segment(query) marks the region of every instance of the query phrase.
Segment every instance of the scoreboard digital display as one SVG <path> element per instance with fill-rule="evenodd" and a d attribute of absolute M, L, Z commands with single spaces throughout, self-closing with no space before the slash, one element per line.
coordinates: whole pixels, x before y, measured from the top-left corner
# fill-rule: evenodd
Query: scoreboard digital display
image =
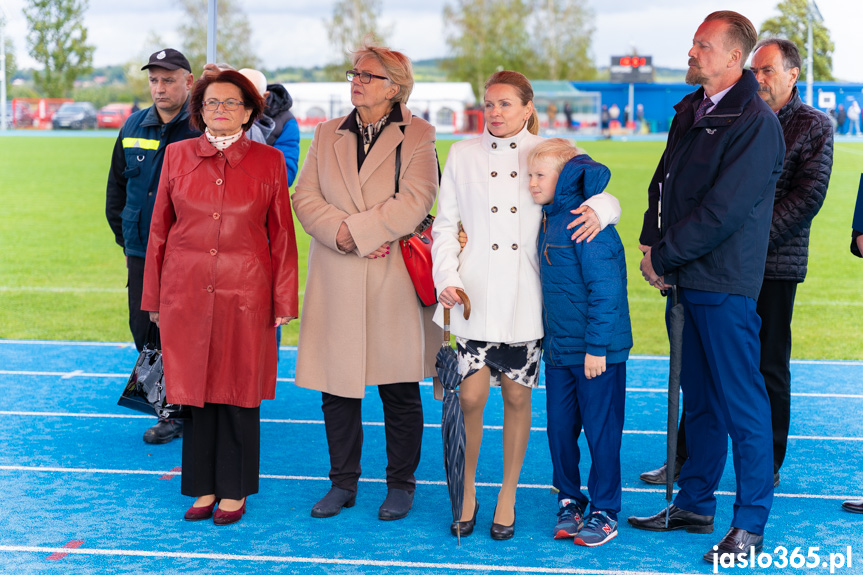
<path fill-rule="evenodd" d="M 644 56 L 630 55 L 628 56 L 612 56 L 610 68 L 610 81 L 620 83 L 650 83 L 654 82 L 654 68 L 652 65 L 652 56 Z"/>

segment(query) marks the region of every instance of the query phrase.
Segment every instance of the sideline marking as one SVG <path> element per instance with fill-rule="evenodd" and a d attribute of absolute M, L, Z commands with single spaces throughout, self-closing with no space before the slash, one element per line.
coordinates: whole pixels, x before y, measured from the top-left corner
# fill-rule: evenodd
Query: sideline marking
<path fill-rule="evenodd" d="M 52 412 L 0 411 L 0 415 L 34 417 L 110 418 L 133 419 L 152 419 L 153 416 L 139 414 L 87 413 Z M 789 435 L 789 439 L 829 441 L 863 441 L 863 437 L 835 436 L 821 436 Z M 304 420 L 260 418 L 261 423 L 312 425 L 324 425 L 324 420 Z M 667 435 L 665 430 L 628 430 L 624 429 L 623 435 Z M 362 421 L 363 426 L 383 427 L 385 422 L 373 421 Z M 503 430 L 503 425 L 484 425 L 483 430 Z M 442 424 L 430 423 L 424 423 L 423 428 L 440 429 Z M 547 432 L 547 427 L 530 427 L 531 432 Z"/>
<path fill-rule="evenodd" d="M 85 542 L 82 540 L 71 540 L 63 546 L 63 549 L 76 549 L 81 546 Z M 48 561 L 56 561 L 61 559 L 67 556 L 69 552 L 55 552 L 45 558 Z"/>
<path fill-rule="evenodd" d="M 76 473 L 83 474 L 140 475 L 180 475 L 179 471 L 107 469 L 28 466 L 0 465 L 0 471 L 36 472 Z M 805 499 L 843 500 L 856 499 L 859 495 L 834 495 L 790 493 L 775 493 L 774 497 Z M 268 474 L 260 474 L 260 479 L 268 479 L 288 481 L 304 481 L 327 482 L 332 480 L 327 476 L 311 476 Z M 637 493 L 665 493 L 665 488 L 633 487 L 623 487 L 621 491 Z M 549 484 L 523 484 L 519 483 L 516 488 L 549 490 L 554 487 Z M 433 486 L 446 486 L 446 482 L 441 480 L 416 480 L 417 484 Z M 374 478 L 360 477 L 359 481 L 365 483 L 386 483 L 386 478 Z M 492 482 L 476 482 L 477 486 L 485 487 L 500 488 L 503 484 Z M 715 495 L 735 496 L 737 492 L 725 491 L 716 491 Z M 587 486 L 581 486 L 581 490 L 587 490 Z"/>
<path fill-rule="evenodd" d="M 88 413 L 47 412 L 6 411 L 0 410 L 0 415 L 32 417 L 108 418 L 133 419 L 152 419 L 153 416 L 140 414 Z M 863 437 L 837 436 L 821 436 L 789 435 L 789 439 L 829 441 L 863 441 Z M 292 424 L 305 425 L 324 425 L 324 420 L 305 420 L 260 418 L 261 423 Z M 628 430 L 624 429 L 623 435 L 667 435 L 665 430 Z M 362 426 L 383 427 L 385 422 L 373 421 L 363 421 Z M 484 425 L 482 429 L 502 431 L 503 425 Z M 442 424 L 430 423 L 424 423 L 423 428 L 440 429 Z M 531 432 L 547 432 L 547 427 L 530 427 Z"/>
<path fill-rule="evenodd" d="M 216 553 L 195 553 L 122 549 L 96 549 L 92 548 L 74 549 L 34 546 L 0 545 L 0 551 L 26 553 L 63 552 L 82 555 L 109 556 L 127 556 L 161 558 L 195 559 L 227 561 L 283 563 L 301 563 L 325 565 L 332 564 L 361 567 L 396 567 L 416 569 L 437 569 L 457 571 L 502 572 L 562 574 L 583 575 L 688 575 L 680 572 L 673 573 L 665 572 L 624 570 L 614 569 L 552 568 L 533 566 L 510 566 L 493 564 L 445 563 L 399 561 L 391 560 L 387 561 L 364 559 L 343 559 L 328 557 L 276 556 L 268 555 L 247 555 Z"/>

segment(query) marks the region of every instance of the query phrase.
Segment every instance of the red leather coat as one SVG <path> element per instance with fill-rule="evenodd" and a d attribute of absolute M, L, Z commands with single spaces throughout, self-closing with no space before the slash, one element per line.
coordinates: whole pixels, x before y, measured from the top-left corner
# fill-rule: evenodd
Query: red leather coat
<path fill-rule="evenodd" d="M 170 402 L 202 407 L 205 402 L 254 407 L 275 396 L 277 357 L 274 322 L 276 316 L 298 317 L 298 260 L 284 159 L 279 150 L 250 141 L 245 135 L 221 153 L 202 136 L 167 146 L 151 227 L 146 260 L 142 310 L 159 311 L 167 397 Z"/>

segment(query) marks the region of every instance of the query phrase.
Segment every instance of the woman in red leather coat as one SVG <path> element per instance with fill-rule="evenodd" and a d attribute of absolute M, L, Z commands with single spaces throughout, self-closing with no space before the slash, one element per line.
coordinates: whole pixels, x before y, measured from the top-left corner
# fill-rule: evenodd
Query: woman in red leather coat
<path fill-rule="evenodd" d="M 198 498 L 185 514 L 186 521 L 212 518 L 219 525 L 237 522 L 245 511 L 245 498 L 259 490 L 260 401 L 275 397 L 277 358 L 275 327 L 298 317 L 298 271 L 297 253 L 284 160 L 279 150 L 250 141 L 243 133 L 261 113 L 265 104 L 247 78 L 232 70 L 201 78 L 194 86 L 189 105 L 192 125 L 205 133 L 201 137 L 167 146 L 154 212 L 147 253 L 142 307 L 160 327 L 168 402 L 192 406 L 192 417 L 186 425 L 183 444 L 181 493 Z"/>

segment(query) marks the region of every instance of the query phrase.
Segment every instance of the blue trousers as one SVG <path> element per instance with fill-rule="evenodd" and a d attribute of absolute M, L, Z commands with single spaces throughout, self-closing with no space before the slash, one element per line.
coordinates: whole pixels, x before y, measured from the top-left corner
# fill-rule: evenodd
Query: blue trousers
<path fill-rule="evenodd" d="M 716 501 L 714 494 L 723 472 L 727 456 L 728 437 L 731 437 L 733 460 L 736 476 L 736 494 L 732 526 L 762 535 L 773 500 L 773 452 L 770 403 L 759 367 L 760 359 L 760 319 L 756 312 L 756 300 L 743 296 L 680 288 L 680 300 L 684 307 L 684 319 L 681 383 L 685 398 L 686 440 L 689 458 L 683 466 L 678 483 L 680 490 L 674 501 L 679 508 L 705 515 L 715 515 Z"/>
<path fill-rule="evenodd" d="M 592 499 L 590 511 L 605 511 L 615 518 L 621 507 L 620 451 L 624 419 L 626 376 L 626 363 L 607 364 L 606 372 L 592 379 L 586 379 L 583 365 L 560 367 L 545 366 L 548 422 L 547 431 L 553 467 L 553 486 L 559 490 L 559 500 L 568 498 L 578 502 L 583 509 L 587 509 L 588 499 L 582 492 L 579 468 L 580 456 L 578 441 L 583 426 L 592 460 L 587 486 Z"/>

